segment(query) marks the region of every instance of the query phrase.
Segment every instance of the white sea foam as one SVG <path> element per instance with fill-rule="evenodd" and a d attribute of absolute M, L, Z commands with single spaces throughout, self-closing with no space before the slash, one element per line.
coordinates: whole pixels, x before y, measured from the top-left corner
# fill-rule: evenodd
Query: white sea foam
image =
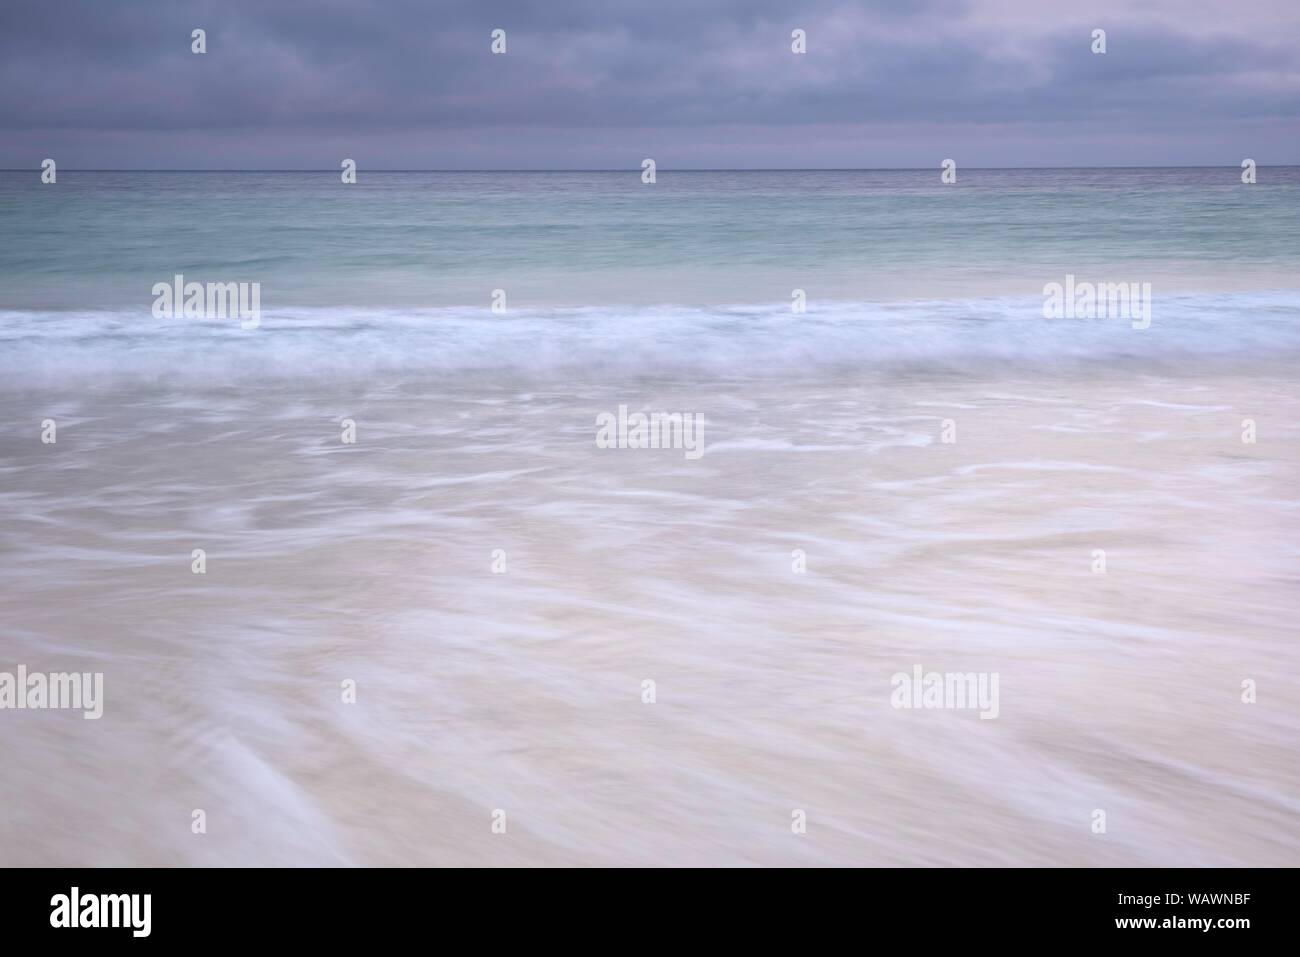
<path fill-rule="evenodd" d="M 1281 359 L 1300 355 L 1300 291 L 1157 296 L 1151 328 L 1134 331 L 1126 322 L 1042 318 L 1038 299 L 1005 299 L 816 303 L 808 314 L 793 315 L 785 304 L 714 307 L 665 306 L 516 309 L 502 316 L 470 308 L 404 309 L 264 309 L 261 329 L 245 330 L 223 321 L 156 320 L 147 311 L 0 311 L 0 383 L 13 387 L 133 383 L 233 383 L 291 378 L 344 378 L 406 373 L 446 376 L 466 374 L 536 378 L 576 374 L 596 378 L 673 374 L 752 378 L 862 370 L 986 371 L 992 368 L 1068 368 L 1099 362 L 1167 366 L 1179 363 Z"/>

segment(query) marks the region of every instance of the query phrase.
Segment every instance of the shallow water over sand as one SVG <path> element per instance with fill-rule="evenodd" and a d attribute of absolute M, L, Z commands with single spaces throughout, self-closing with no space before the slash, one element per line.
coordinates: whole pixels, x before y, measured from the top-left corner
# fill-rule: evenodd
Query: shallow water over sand
<path fill-rule="evenodd" d="M 562 387 L 402 375 L 381 386 L 268 383 L 232 389 L 9 392 L 1 396 L 0 669 L 104 671 L 105 717 L 46 711 L 0 711 L 0 862 L 7 864 L 925 864 L 1290 865 L 1300 856 L 1298 581 L 1300 412 L 1292 376 L 1267 369 L 1249 374 L 869 375 L 759 380 L 577 380 Z M 692 462 L 678 449 L 597 449 L 594 419 L 619 407 L 704 414 L 706 454 Z M 1000 714 L 891 708 L 891 676 L 914 669 L 999 674 Z M 39 422 L 57 419 L 58 444 L 41 445 Z M 357 422 L 356 445 L 339 441 L 343 418 Z M 194 548 L 207 551 L 207 574 L 190 573 Z M 207 812 L 207 834 L 190 833 L 193 809 Z M 1241 702 L 1243 679 L 1257 681 L 1258 702 Z M 807 834 L 791 833 L 793 810 L 806 811 Z M 1246 417 L 1257 420 L 1258 442 L 1241 442 Z M 1093 810 L 1106 811 L 1107 833 L 1091 833 Z M 356 681 L 357 703 L 342 703 L 343 680 Z M 507 833 L 492 833 L 493 810 L 506 811 Z"/>

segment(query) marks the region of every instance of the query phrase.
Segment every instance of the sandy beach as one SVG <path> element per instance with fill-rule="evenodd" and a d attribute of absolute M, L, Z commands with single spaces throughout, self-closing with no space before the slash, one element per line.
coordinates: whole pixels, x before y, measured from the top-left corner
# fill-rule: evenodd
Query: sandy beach
<path fill-rule="evenodd" d="M 405 376 L 380 385 L 279 383 L 178 394 L 141 388 L 0 395 L 3 527 L 0 531 L 0 667 L 104 672 L 104 718 L 54 711 L 7 712 L 0 724 L 0 862 L 12 865 L 599 865 L 1287 865 L 1300 853 L 1296 617 L 1300 406 L 1291 374 L 1262 366 L 1182 376 L 1123 371 L 1013 376 L 844 375 L 762 382 L 663 378 L 537 386 Z M 891 706 L 891 675 L 923 669 L 998 674 L 1001 700 L 996 721 L 967 710 L 901 710 Z M 703 413 L 706 452 L 696 461 L 676 449 L 597 448 L 595 417 L 619 408 Z M 38 424 L 46 415 L 59 421 L 58 444 L 41 445 Z M 192 574 L 193 549 L 206 551 L 206 574 Z M 342 419 L 356 422 L 356 444 L 341 441 Z M 1245 418 L 1256 421 L 1257 441 L 1242 443 Z M 194 810 L 205 812 L 207 833 L 192 833 Z M 1244 680 L 1256 682 L 1257 701 L 1242 702 Z"/>

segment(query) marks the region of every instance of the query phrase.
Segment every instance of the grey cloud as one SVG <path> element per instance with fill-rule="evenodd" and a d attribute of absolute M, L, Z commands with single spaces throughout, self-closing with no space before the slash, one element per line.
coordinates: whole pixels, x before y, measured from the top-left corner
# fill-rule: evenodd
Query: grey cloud
<path fill-rule="evenodd" d="M 902 141 L 927 139 L 937 123 L 984 131 L 987 142 L 1058 135 L 1061 123 L 1145 135 L 1185 151 L 1189 135 L 1203 154 L 1228 147 L 1208 126 L 1254 121 L 1271 144 L 1294 134 L 1300 101 L 1293 78 L 1300 70 L 1296 37 L 1272 31 L 1264 18 L 1256 35 L 1184 33 L 1169 24 L 1109 18 L 1107 56 L 1092 56 L 1085 28 L 1027 14 L 1023 35 L 981 17 L 975 4 L 751 0 L 639 2 L 600 0 L 567 3 L 391 2 L 196 0 L 169 3 L 7 0 L 0 13 L 0 128 L 10 135 L 0 148 L 3 165 L 28 165 L 33 144 L 53 142 L 81 157 L 136 155 L 142 167 L 161 154 L 208 156 L 239 140 L 252 167 L 297 154 L 309 163 L 322 142 L 364 141 L 376 166 L 402 166 L 427 155 L 431 137 L 457 141 L 452 155 L 500 154 L 499 130 L 512 129 L 520 167 L 536 152 L 553 156 L 566 133 L 573 146 L 564 166 L 601 165 L 586 146 L 616 130 L 656 130 L 668 149 L 704 138 L 742 148 L 741 129 L 760 151 L 783 131 L 817 128 L 816 144 L 833 143 L 836 125 L 855 138 L 874 123 Z M 510 53 L 503 57 L 488 53 L 488 33 L 497 26 L 509 31 Z M 788 52 L 791 27 L 807 28 L 811 52 L 802 58 Z M 188 52 L 192 28 L 207 29 L 209 53 L 201 58 Z M 824 165 L 824 149 L 802 165 Z"/>

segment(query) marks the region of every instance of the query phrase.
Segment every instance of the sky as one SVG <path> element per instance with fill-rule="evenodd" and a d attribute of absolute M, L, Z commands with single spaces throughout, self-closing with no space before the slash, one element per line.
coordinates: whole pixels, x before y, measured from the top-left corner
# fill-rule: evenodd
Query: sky
<path fill-rule="evenodd" d="M 0 1 L 0 168 L 36 168 L 48 156 L 65 169 L 337 169 L 345 156 L 364 169 L 636 169 L 649 157 L 661 168 L 935 168 L 948 157 L 967 167 L 1237 165 L 1248 156 L 1261 165 L 1300 164 L 1300 2 L 1296 0 L 1072 0 L 858 0 L 76 0 Z M 191 53 L 191 33 L 206 30 L 206 54 Z M 794 29 L 806 31 L 806 55 L 790 51 Z M 1092 53 L 1094 29 L 1106 30 L 1106 54 Z M 491 33 L 505 30 L 506 53 L 493 54 Z"/>

